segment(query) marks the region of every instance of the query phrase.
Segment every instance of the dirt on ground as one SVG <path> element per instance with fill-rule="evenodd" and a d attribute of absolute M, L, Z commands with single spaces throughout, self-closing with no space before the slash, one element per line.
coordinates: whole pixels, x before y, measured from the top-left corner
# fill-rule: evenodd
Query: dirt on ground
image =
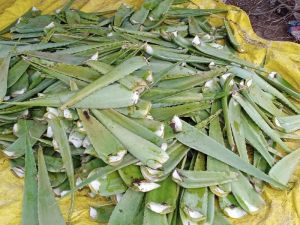
<path fill-rule="evenodd" d="M 276 4 L 271 4 L 272 0 L 227 0 L 225 3 L 234 5 L 239 7 L 245 11 L 249 16 L 253 27 L 255 31 L 259 36 L 269 40 L 288 41 L 296 41 L 288 31 L 289 27 L 288 22 L 294 19 L 292 14 L 282 5 Z"/>

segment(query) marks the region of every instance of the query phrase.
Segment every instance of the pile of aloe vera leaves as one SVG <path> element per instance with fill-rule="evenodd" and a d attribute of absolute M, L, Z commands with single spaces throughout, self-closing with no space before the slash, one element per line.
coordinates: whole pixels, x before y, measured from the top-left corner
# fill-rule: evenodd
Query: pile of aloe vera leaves
<path fill-rule="evenodd" d="M 227 218 L 241 218 L 248 214 L 255 214 L 267 206 L 262 196 L 263 186 L 268 185 L 281 190 L 292 188 L 295 181 L 293 173 L 300 160 L 300 149 L 292 149 L 284 142 L 300 140 L 296 132 L 300 127 L 300 110 L 297 106 L 300 100 L 300 94 L 281 76 L 275 72 L 268 73 L 264 68 L 238 58 L 236 53 L 244 50 L 236 41 L 226 16 L 227 11 L 216 9 L 189 9 L 177 7 L 183 0 L 146 0 L 138 10 L 122 4 L 116 12 L 86 13 L 74 10 L 64 9 L 52 15 L 43 15 L 37 10 L 30 11 L 8 30 L 10 35 L 0 39 L 1 72 L 0 77 L 0 150 L 10 159 L 11 169 L 19 177 L 24 177 L 24 191 L 22 217 L 22 225 L 49 224 L 61 225 L 67 223 L 75 209 L 75 193 L 85 187 L 91 198 L 102 196 L 108 198 L 105 204 L 91 205 L 90 212 L 91 220 L 112 225 L 222 225 L 231 224 Z M 64 219 L 57 203 L 57 197 L 71 197 L 69 219 Z M 218 28 L 209 23 L 210 17 L 223 18 L 224 24 Z"/>

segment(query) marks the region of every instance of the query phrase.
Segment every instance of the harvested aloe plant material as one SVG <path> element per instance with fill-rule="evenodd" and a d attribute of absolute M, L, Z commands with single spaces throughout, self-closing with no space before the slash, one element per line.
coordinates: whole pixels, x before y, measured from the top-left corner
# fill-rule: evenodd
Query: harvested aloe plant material
<path fill-rule="evenodd" d="M 296 132 L 300 130 L 300 93 L 280 75 L 241 59 L 235 54 L 244 52 L 243 47 L 236 41 L 232 31 L 230 21 L 226 20 L 226 11 L 217 9 L 181 9 L 178 4 L 186 1 L 162 0 L 146 0 L 138 10 L 122 4 L 116 12 L 86 13 L 66 8 L 53 15 L 42 15 L 37 11 L 29 12 L 10 28 L 10 39 L 1 39 L 0 64 L 0 149 L 10 159 L 12 172 L 25 179 L 22 220 L 22 225 L 45 224 L 65 224 L 71 221 L 73 211 L 76 206 L 76 192 L 85 188 L 91 197 L 99 195 L 107 198 L 107 204 L 90 207 L 91 220 L 112 225 L 165 225 L 230 224 L 228 217 L 237 219 L 249 214 L 255 214 L 267 206 L 261 194 L 264 184 L 280 190 L 293 187 L 293 173 L 300 160 L 300 150 L 289 147 L 285 141 L 300 139 Z M 66 196 L 71 196 L 69 216 L 64 219 L 56 201 Z M 211 15 L 222 19 L 223 26 L 215 27 L 208 22 Z"/>

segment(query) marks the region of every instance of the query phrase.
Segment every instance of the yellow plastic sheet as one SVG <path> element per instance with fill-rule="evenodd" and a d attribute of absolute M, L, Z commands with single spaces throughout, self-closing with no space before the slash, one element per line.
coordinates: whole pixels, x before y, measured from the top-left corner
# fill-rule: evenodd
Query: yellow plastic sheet
<path fill-rule="evenodd" d="M 278 72 L 288 80 L 295 87 L 300 91 L 300 45 L 294 43 L 288 42 L 267 41 L 257 36 L 253 30 L 248 15 L 238 8 L 226 5 L 217 1 L 209 0 L 192 0 L 184 7 L 203 8 L 225 8 L 229 10 L 227 17 L 234 32 L 235 37 L 242 45 L 246 52 L 239 55 L 243 58 L 257 64 L 264 64 L 267 69 Z M 284 191 L 273 190 L 269 186 L 265 186 L 263 194 L 267 204 L 265 208 L 259 213 L 255 215 L 249 215 L 240 220 L 232 220 L 233 224 L 238 225 L 300 225 L 300 166 L 294 176 L 295 185 L 292 190 Z M 14 176 L 10 171 L 9 162 L 4 156 L 0 154 L 0 225 L 15 225 L 20 224 L 21 218 L 22 195 L 23 189 L 23 180 Z M 0 0 L 0 30 L 8 27 L 20 17 L 34 6 L 43 11 L 43 14 L 50 13 L 62 7 L 66 2 L 66 0 Z M 100 198 L 92 199 L 86 196 L 86 191 L 84 190 L 78 193 L 76 197 L 76 205 L 72 220 L 72 225 L 88 225 L 99 224 L 92 221 L 89 217 L 89 206 L 96 206 L 105 200 Z M 115 9 L 122 3 L 130 4 L 137 7 L 141 4 L 142 0 L 76 0 L 73 7 L 87 12 L 108 10 Z M 66 215 L 69 204 L 69 199 L 58 200 L 62 211 Z M 294 148 L 300 147 L 300 143 L 290 143 Z M 212 18 L 217 23 L 220 18 Z"/>

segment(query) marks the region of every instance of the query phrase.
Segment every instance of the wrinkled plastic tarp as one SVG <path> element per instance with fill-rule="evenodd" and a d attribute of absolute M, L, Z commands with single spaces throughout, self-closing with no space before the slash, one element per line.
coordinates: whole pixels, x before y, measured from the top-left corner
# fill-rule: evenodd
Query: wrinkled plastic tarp
<path fill-rule="evenodd" d="M 286 78 L 293 86 L 300 90 L 300 45 L 294 43 L 288 42 L 267 41 L 257 36 L 252 28 L 247 14 L 238 8 L 226 5 L 217 1 L 209 0 L 192 0 L 184 7 L 201 8 L 225 8 L 230 9 L 227 17 L 234 31 L 234 35 L 242 45 L 246 52 L 239 55 L 245 59 L 251 61 L 257 64 L 261 64 L 271 71 L 276 71 Z M 263 195 L 267 203 L 266 207 L 257 214 L 247 216 L 240 220 L 232 220 L 233 224 L 238 225 L 300 225 L 300 168 L 298 168 L 294 178 L 296 182 L 293 190 L 283 191 L 275 190 L 267 186 L 264 189 Z M 9 163 L 7 159 L 0 155 L 0 221 L 1 225 L 13 225 L 20 224 L 22 202 L 23 180 L 14 176 L 10 171 Z M 40 9 L 45 14 L 50 13 L 62 7 L 66 2 L 66 0 L 0 0 L 0 30 L 7 28 L 21 16 L 33 7 Z M 73 225 L 88 225 L 99 224 L 92 221 L 89 217 L 89 206 L 96 206 L 106 200 L 100 198 L 92 199 L 86 196 L 87 192 L 83 190 L 77 194 L 76 201 L 76 208 L 73 215 L 72 222 Z M 137 7 L 141 4 L 142 0 L 128 0 L 124 1 L 112 0 L 76 0 L 73 7 L 87 12 L 98 11 L 102 11 L 116 9 L 122 2 L 133 5 Z M 58 200 L 64 215 L 68 211 L 68 198 Z M 300 147 L 300 143 L 290 143 L 294 148 Z M 212 18 L 212 22 L 218 22 L 219 18 Z"/>

